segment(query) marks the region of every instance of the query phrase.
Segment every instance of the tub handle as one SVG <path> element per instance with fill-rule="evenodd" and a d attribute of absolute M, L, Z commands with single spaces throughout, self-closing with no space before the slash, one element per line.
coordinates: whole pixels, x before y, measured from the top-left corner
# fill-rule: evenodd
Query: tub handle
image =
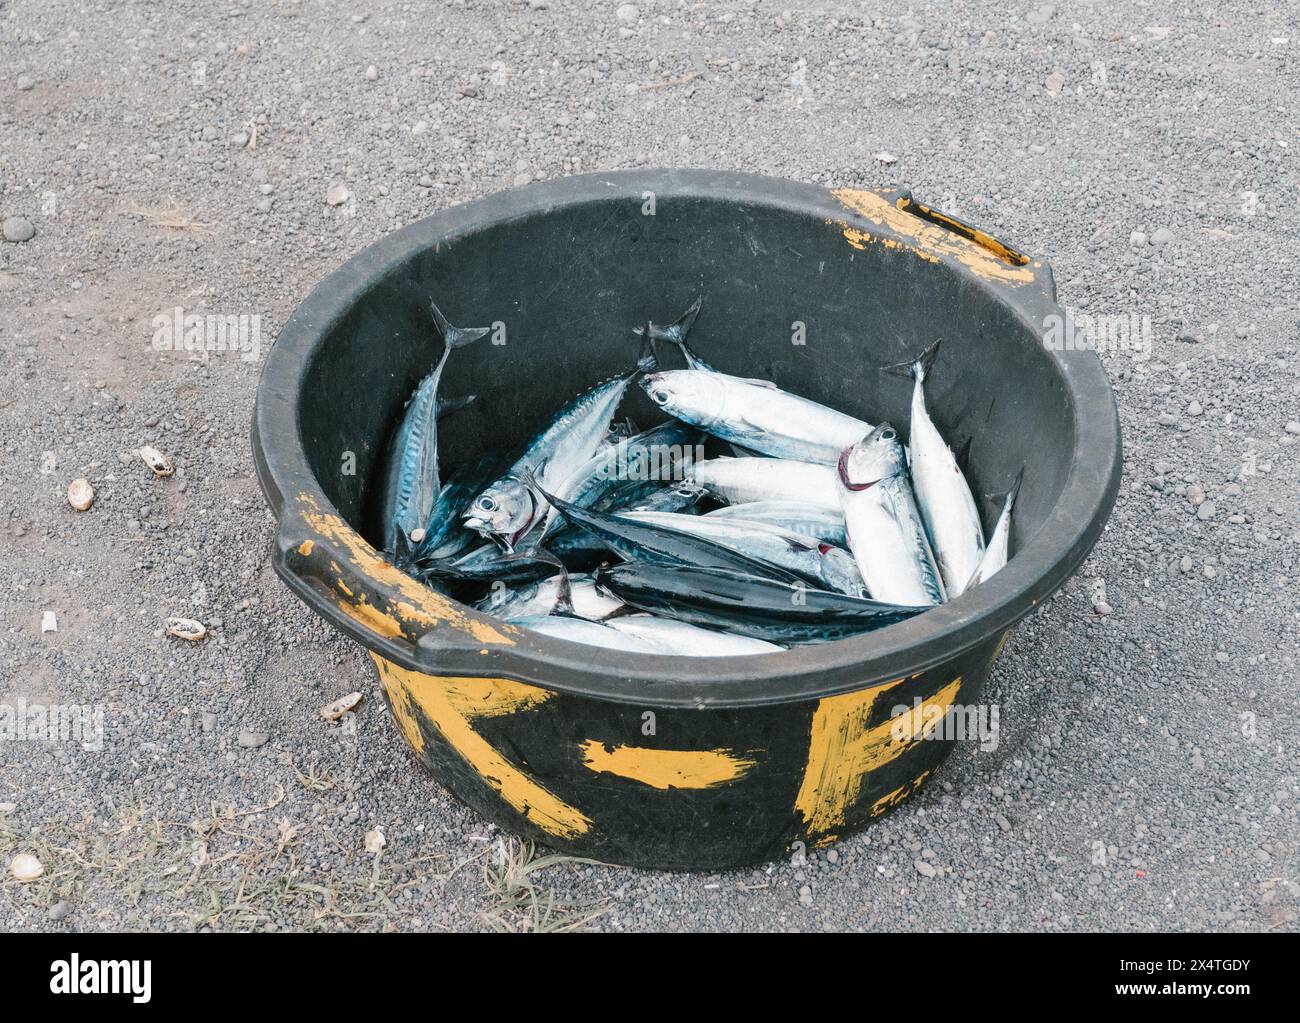
<path fill-rule="evenodd" d="M 956 234 L 978 245 L 999 259 L 1014 267 L 1021 267 L 1030 263 L 1029 256 L 1003 243 L 986 232 L 950 214 L 944 213 L 916 200 L 908 190 L 900 193 L 895 201 L 897 208 L 918 218 Z"/>
<path fill-rule="evenodd" d="M 479 660 L 486 646 L 514 646 L 519 630 L 469 611 L 407 575 L 363 539 L 335 513 L 318 512 L 315 500 L 307 497 L 306 505 L 285 501 L 272 556 L 274 570 L 295 593 L 316 612 L 369 649 L 390 660 L 427 672 L 454 673 Z"/>

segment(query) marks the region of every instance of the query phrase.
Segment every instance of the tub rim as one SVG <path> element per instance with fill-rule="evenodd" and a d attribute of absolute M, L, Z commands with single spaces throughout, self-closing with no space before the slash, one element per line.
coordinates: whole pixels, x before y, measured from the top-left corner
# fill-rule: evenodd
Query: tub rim
<path fill-rule="evenodd" d="M 312 610 L 375 653 L 405 668 L 426 674 L 513 679 L 561 693 L 651 707 L 738 707 L 800 702 L 874 687 L 933 668 L 1007 631 L 1062 585 L 1100 537 L 1117 494 L 1123 458 L 1115 397 L 1095 352 L 1044 350 L 1059 375 L 1072 416 L 1075 441 L 1064 486 L 1037 532 L 990 581 L 912 619 L 862 636 L 751 657 L 694 658 L 607 650 L 530 633 L 439 595 L 437 620 L 404 614 L 412 593 L 374 560 L 381 556 L 340 516 L 311 471 L 299 427 L 298 391 L 321 342 L 377 279 L 423 250 L 506 220 L 536 216 L 595 201 L 685 198 L 740 203 L 818 219 L 903 246 L 962 275 L 1003 304 L 1035 336 L 1047 315 L 1060 315 L 1050 268 L 1044 261 L 1028 260 L 1029 280 L 1014 284 L 987 272 L 990 236 L 952 220 L 986 241 L 955 233 L 936 241 L 933 224 L 913 230 L 886 209 L 884 221 L 863 215 L 824 187 L 764 176 L 698 169 L 641 169 L 570 176 L 506 191 L 432 213 L 367 246 L 318 283 L 287 320 L 265 359 L 258 386 L 251 433 L 257 477 L 278 522 L 273 562 L 276 572 Z M 369 618 L 340 611 L 346 600 L 298 555 L 319 543 L 325 547 L 343 593 L 361 593 Z M 852 195 L 884 197 L 892 208 L 917 207 L 907 192 L 861 190 Z"/>

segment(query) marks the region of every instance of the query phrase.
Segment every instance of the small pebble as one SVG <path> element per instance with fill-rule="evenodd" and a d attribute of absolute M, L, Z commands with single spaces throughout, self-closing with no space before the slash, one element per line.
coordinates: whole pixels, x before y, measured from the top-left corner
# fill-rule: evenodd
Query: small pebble
<path fill-rule="evenodd" d="M 14 856 L 10 863 L 10 874 L 20 882 L 32 882 L 44 874 L 44 868 L 41 862 L 33 855 L 25 853 L 21 853 Z"/>
<path fill-rule="evenodd" d="M 33 224 L 24 217 L 12 216 L 4 220 L 1 230 L 5 241 L 13 243 L 21 243 L 31 240 L 36 233 Z"/>
<path fill-rule="evenodd" d="M 19 91 L 29 91 L 34 88 L 35 82 L 31 76 L 24 74 L 17 77 L 16 86 Z"/>
<path fill-rule="evenodd" d="M 265 744 L 269 739 L 269 735 L 265 733 L 257 733 L 245 730 L 240 732 L 237 741 L 239 746 L 246 749 L 253 749 L 258 748 Z"/>
<path fill-rule="evenodd" d="M 47 610 L 43 612 L 41 622 L 41 633 L 57 633 L 57 619 L 56 614 L 52 611 Z"/>
<path fill-rule="evenodd" d="M 934 877 L 937 872 L 936 868 L 931 864 L 922 858 L 919 858 L 914 861 L 915 868 L 920 875 L 927 877 Z"/>
<path fill-rule="evenodd" d="M 1215 502 L 1207 500 L 1198 507 L 1197 512 L 1197 518 L 1204 521 L 1210 519 L 1215 515 L 1216 511 Z"/>
<path fill-rule="evenodd" d="M 640 13 L 636 5 L 630 3 L 626 3 L 619 6 L 616 11 L 616 16 L 618 20 L 627 24 L 634 23 L 638 20 Z"/>
<path fill-rule="evenodd" d="M 378 73 L 377 68 L 373 65 L 371 65 L 366 68 L 364 75 L 367 81 L 375 81 L 378 77 Z"/>
<path fill-rule="evenodd" d="M 326 202 L 332 206 L 338 206 L 346 203 L 351 196 L 349 189 L 343 183 L 335 183 L 328 191 L 326 197 Z"/>
<path fill-rule="evenodd" d="M 69 484 L 67 492 L 67 499 L 70 506 L 78 512 L 84 512 L 90 508 L 95 498 L 95 493 L 89 481 L 80 477 Z"/>
<path fill-rule="evenodd" d="M 71 904 L 65 900 L 60 900 L 51 907 L 48 912 L 48 916 L 51 921 L 58 922 L 66 918 L 71 912 Z"/>

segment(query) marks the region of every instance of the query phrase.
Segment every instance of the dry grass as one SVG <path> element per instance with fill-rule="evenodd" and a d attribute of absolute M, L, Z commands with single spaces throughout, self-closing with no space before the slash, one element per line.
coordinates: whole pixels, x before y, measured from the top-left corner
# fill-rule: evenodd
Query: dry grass
<path fill-rule="evenodd" d="M 296 930 L 394 930 L 421 911 L 415 900 L 400 908 L 393 901 L 404 891 L 429 882 L 446 882 L 474 859 L 455 864 L 431 855 L 398 860 L 387 851 L 368 855 L 356 843 L 341 844 L 329 829 L 294 823 L 273 813 L 285 799 L 284 788 L 277 786 L 273 799 L 260 805 L 207 807 L 188 821 L 163 820 L 142 806 L 121 808 L 106 821 L 88 818 L 74 825 L 48 825 L 38 831 L 22 831 L 12 819 L 0 817 L 0 864 L 19 851 L 35 854 L 45 867 L 42 877 L 25 885 L 6 875 L 0 880 L 0 930 L 30 929 L 43 923 L 48 909 L 64 899 L 73 904 L 79 929 L 156 929 L 167 920 L 179 929 L 241 931 L 291 927 Z M 342 867 L 311 871 L 303 860 L 317 857 L 330 846 L 343 860 Z M 305 779 L 328 777 L 312 768 L 301 775 Z M 304 855 L 305 839 L 310 838 L 314 857 Z"/>
<path fill-rule="evenodd" d="M 203 233 L 208 230 L 209 225 L 196 219 L 186 211 L 173 199 L 169 198 L 167 205 L 156 207 L 132 207 L 122 211 L 128 216 L 138 217 L 155 226 L 184 232 Z"/>
<path fill-rule="evenodd" d="M 539 888 L 534 876 L 549 867 L 577 863 L 600 864 L 596 861 L 557 854 L 538 855 L 533 843 L 499 839 L 494 855 L 484 865 L 484 881 L 496 900 L 495 906 L 481 915 L 486 922 L 498 931 L 553 933 L 579 930 L 610 910 L 609 904 L 575 902 L 560 898 L 553 891 Z"/>

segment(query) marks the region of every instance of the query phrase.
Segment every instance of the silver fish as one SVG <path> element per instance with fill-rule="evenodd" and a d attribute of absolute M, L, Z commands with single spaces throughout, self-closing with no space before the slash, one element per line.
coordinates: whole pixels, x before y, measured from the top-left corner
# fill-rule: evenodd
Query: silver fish
<path fill-rule="evenodd" d="M 749 380 L 706 369 L 661 370 L 646 375 L 641 381 L 642 388 L 662 411 L 743 448 L 771 456 L 833 465 L 842 450 L 870 431 L 871 425 L 820 404 L 782 390 L 765 381 Z"/>
<path fill-rule="evenodd" d="M 396 550 L 400 531 L 407 549 L 419 543 L 428 525 L 431 512 L 441 490 L 438 456 L 437 418 L 439 413 L 438 388 L 442 374 L 451 352 L 486 336 L 491 328 L 462 328 L 451 325 L 434 303 L 430 302 L 435 328 L 444 350 L 434 368 L 421 382 L 407 404 L 393 443 L 383 480 L 385 506 L 382 512 L 383 543 L 388 551 Z"/>
<path fill-rule="evenodd" d="M 834 465 L 841 451 L 872 430 L 869 424 L 821 404 L 783 390 L 767 380 L 740 377 L 718 371 L 697 357 L 686 344 L 686 336 L 697 315 L 702 301 L 698 298 L 682 317 L 665 329 L 649 325 L 648 334 L 653 339 L 671 341 L 679 346 L 690 368 L 683 370 L 663 370 L 647 373 L 640 383 L 648 395 L 664 412 L 750 451 L 771 456 Z"/>
<path fill-rule="evenodd" d="M 967 589 L 986 581 L 1007 563 L 1009 548 L 1009 539 L 1013 507 L 1023 480 L 1023 468 L 1005 498 L 1003 509 L 991 534 L 978 569 L 967 585 Z"/>
<path fill-rule="evenodd" d="M 873 599 L 887 603 L 915 607 L 942 603 L 946 597 L 909 481 L 905 455 L 895 429 L 885 422 L 842 454 L 837 467 L 837 480 L 850 546 Z"/>
<path fill-rule="evenodd" d="M 641 475 L 646 479 L 674 480 L 680 475 L 682 462 L 691 454 L 687 450 L 691 436 L 699 436 L 680 423 L 668 422 L 634 436 L 613 438 L 577 469 L 571 477 L 562 483 L 556 493 L 579 507 L 591 507 L 616 481 Z"/>
<path fill-rule="evenodd" d="M 681 621 L 647 614 L 623 615 L 608 622 L 609 627 L 627 635 L 660 645 L 675 654 L 687 656 L 741 656 L 782 651 L 784 647 L 759 639 L 704 628 Z"/>
<path fill-rule="evenodd" d="M 572 482 L 579 469 L 596 455 L 609 434 L 609 424 L 634 375 L 649 363 L 644 358 L 635 371 L 594 387 L 569 402 L 533 440 L 507 473 L 484 490 L 475 500 L 465 516 L 466 524 L 510 551 L 540 522 L 548 517 L 550 508 L 525 481 L 531 474 L 544 489 L 556 494 L 566 482 Z"/>
<path fill-rule="evenodd" d="M 745 520 L 717 518 L 670 513 L 629 512 L 628 517 L 697 535 L 756 559 L 781 566 L 816 584 L 826 583 L 838 592 L 859 596 L 865 585 L 854 560 L 847 552 L 818 538 L 809 538 L 781 528 Z"/>
<path fill-rule="evenodd" d="M 822 539 L 841 547 L 846 547 L 847 539 L 843 517 L 838 507 L 830 509 L 800 501 L 784 500 L 770 500 L 727 505 L 707 513 L 705 517 L 750 521 L 774 526 L 813 538 Z"/>
<path fill-rule="evenodd" d="M 936 358 L 939 346 L 938 340 L 918 358 L 890 371 L 905 373 L 914 381 L 911 405 L 909 448 L 912 483 L 925 528 L 942 576 L 948 598 L 955 598 L 963 592 L 979 567 L 985 548 L 981 522 L 973 496 L 952 452 L 931 419 L 926 408 L 923 384 Z"/>
<path fill-rule="evenodd" d="M 476 609 L 512 622 L 520 618 L 550 615 L 559 603 L 564 583 L 561 574 L 533 583 L 523 584 L 512 587 L 508 584 L 494 585 L 490 594 L 476 605 Z M 570 598 L 574 611 L 579 617 L 599 622 L 625 607 L 622 601 L 611 595 L 598 591 L 590 575 L 572 575 L 570 579 Z"/>
<path fill-rule="evenodd" d="M 704 487 L 712 494 L 732 504 L 774 500 L 800 501 L 839 511 L 840 505 L 836 485 L 834 467 L 797 460 L 766 458 L 716 458 L 695 463 L 690 472 L 692 481 Z"/>
<path fill-rule="evenodd" d="M 564 616 L 556 615 L 527 617 L 514 620 L 513 624 L 548 636 L 584 644 L 625 651 L 656 654 L 665 654 L 673 652 L 661 645 L 650 642 L 642 638 L 621 632 L 605 624 Z"/>

